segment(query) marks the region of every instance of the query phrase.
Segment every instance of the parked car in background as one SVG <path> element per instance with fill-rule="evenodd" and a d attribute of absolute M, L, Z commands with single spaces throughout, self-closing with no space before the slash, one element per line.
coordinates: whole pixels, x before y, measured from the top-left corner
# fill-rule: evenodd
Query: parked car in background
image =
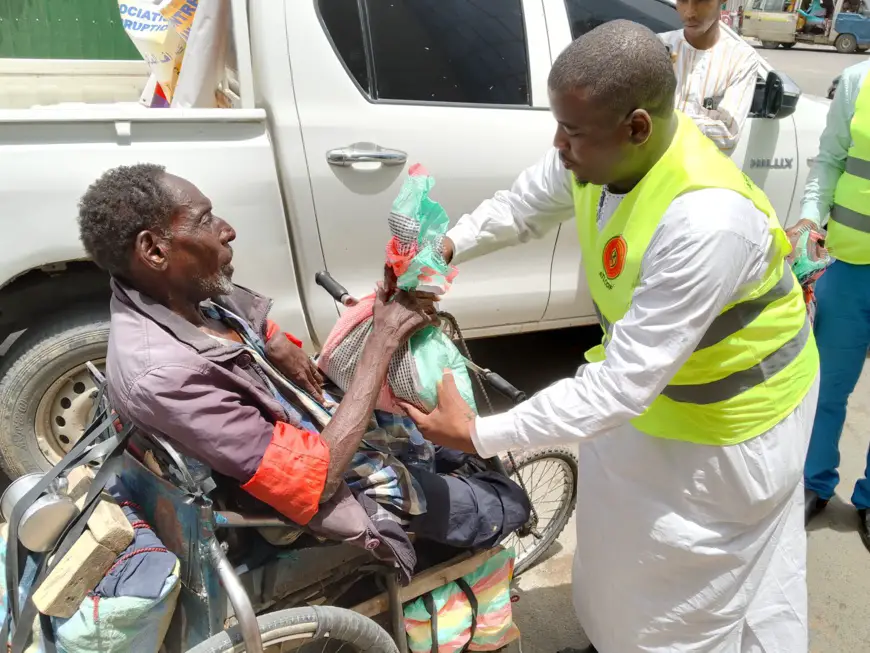
<path fill-rule="evenodd" d="M 787 49 L 798 43 L 833 46 L 841 53 L 852 53 L 870 48 L 870 7 L 867 0 L 836 0 L 831 20 L 809 13 L 810 0 L 795 1 L 790 10 L 783 10 L 790 5 L 780 0 L 752 0 L 744 15 L 742 35 L 760 40 L 764 48 L 771 49 L 781 46 Z"/>

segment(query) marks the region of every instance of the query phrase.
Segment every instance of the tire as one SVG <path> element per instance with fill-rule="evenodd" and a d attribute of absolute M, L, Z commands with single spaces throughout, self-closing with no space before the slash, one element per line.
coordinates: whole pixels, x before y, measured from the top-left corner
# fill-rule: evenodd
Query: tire
<path fill-rule="evenodd" d="M 782 48 L 788 50 L 793 48 L 796 44 L 797 43 L 794 42 L 790 43 L 782 43 L 780 44 Z"/>
<path fill-rule="evenodd" d="M 858 48 L 857 39 L 852 34 L 840 34 L 835 42 L 835 47 L 838 52 L 842 54 L 852 54 L 856 52 Z"/>
<path fill-rule="evenodd" d="M 516 533 L 505 540 L 504 546 L 513 546 L 517 555 L 513 576 L 519 576 L 537 563 L 561 534 L 574 512 L 577 493 L 578 465 L 576 456 L 567 448 L 556 447 L 514 455 L 516 470 L 508 459 L 503 462 L 511 478 L 517 482 L 517 475 L 524 481 L 520 485 L 525 487 L 539 520 L 534 533 L 522 538 Z M 549 493 L 537 496 L 538 483 L 547 478 L 549 473 L 558 474 L 551 477 L 544 488 Z M 558 499 L 548 499 L 552 494 L 558 488 Z M 547 520 L 541 525 L 543 519 Z"/>
<path fill-rule="evenodd" d="M 59 438 L 69 439 L 67 451 L 77 440 L 75 424 L 69 424 L 70 432 L 57 434 L 50 426 L 51 412 L 43 406 L 49 391 L 54 392 L 65 377 L 73 373 L 82 377 L 83 366 L 88 361 L 100 362 L 105 359 L 109 330 L 108 305 L 94 305 L 51 316 L 28 329 L 12 346 L 0 363 L 0 466 L 11 480 L 25 473 L 48 470 L 61 459 L 66 446 Z M 83 384 L 76 382 L 73 409 L 77 415 L 85 414 L 92 385 L 78 392 Z M 56 424 L 62 417 L 53 415 Z M 69 399 L 59 399 L 69 404 Z"/>
<path fill-rule="evenodd" d="M 763 50 L 764 49 L 776 49 L 779 45 L 779 43 L 774 41 L 763 41 L 761 42 Z"/>
<path fill-rule="evenodd" d="M 398 653 L 398 649 L 389 635 L 372 620 L 352 611 L 333 607 L 310 607 L 278 611 L 258 617 L 264 652 L 271 653 L 267 647 L 291 641 L 300 644 L 298 648 L 276 648 L 275 651 L 297 651 L 301 653 L 340 650 L 345 652 Z M 245 653 L 245 648 L 240 630 L 237 626 L 211 637 L 186 653 Z"/>

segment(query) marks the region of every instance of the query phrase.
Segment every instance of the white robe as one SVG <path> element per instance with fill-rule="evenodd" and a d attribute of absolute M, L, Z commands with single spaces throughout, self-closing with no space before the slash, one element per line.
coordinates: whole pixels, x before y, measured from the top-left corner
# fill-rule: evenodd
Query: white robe
<path fill-rule="evenodd" d="M 579 445 L 578 529 L 574 571 L 574 601 L 579 620 L 600 653 L 766 652 L 807 653 L 806 539 L 803 522 L 802 469 L 815 411 L 818 388 L 814 387 L 796 411 L 767 433 L 736 446 L 712 447 L 643 435 L 628 422 L 648 407 L 690 355 L 713 319 L 762 277 L 772 251 L 766 217 L 738 193 L 711 188 L 687 194 L 674 201 L 662 219 L 645 254 L 639 284 L 626 317 L 615 324 L 606 362 L 585 365 L 574 378 L 562 380 L 509 412 L 476 420 L 474 437 L 477 450 L 487 457 L 506 450 L 559 444 Z M 484 203 L 449 232 L 459 262 L 544 233 L 573 214 L 570 176 L 552 149 L 541 162 L 523 173 L 511 189 Z M 599 218 L 599 226 L 609 219 L 622 197 L 607 194 Z"/>
<path fill-rule="evenodd" d="M 731 155 L 737 146 L 752 105 L 760 67 L 758 55 L 748 43 L 728 32 L 722 31 L 716 44 L 708 50 L 698 50 L 686 41 L 683 30 L 661 33 L 660 38 L 670 48 L 677 82 L 675 106 L 692 118 L 696 125 L 724 152 Z"/>

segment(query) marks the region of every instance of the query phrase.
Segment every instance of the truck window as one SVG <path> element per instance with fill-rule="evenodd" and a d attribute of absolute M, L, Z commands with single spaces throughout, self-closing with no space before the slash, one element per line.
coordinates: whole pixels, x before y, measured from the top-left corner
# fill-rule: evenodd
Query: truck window
<path fill-rule="evenodd" d="M 362 22 L 359 7 L 358 0 L 319 0 L 318 4 L 321 18 L 335 48 L 350 73 L 364 90 L 369 91 L 369 74 L 363 35 Z"/>
<path fill-rule="evenodd" d="M 681 29 L 683 26 L 673 5 L 657 0 L 608 0 L 604 3 L 600 0 L 565 0 L 573 37 L 575 39 L 605 22 L 618 19 L 626 19 L 642 24 L 657 33 Z"/>
<path fill-rule="evenodd" d="M 399 100 L 420 102 L 504 105 L 530 105 L 528 56 L 521 0 L 358 0 L 318 0 L 324 25 L 345 65 L 364 91 L 374 100 Z M 365 12 L 361 19 L 359 7 Z"/>

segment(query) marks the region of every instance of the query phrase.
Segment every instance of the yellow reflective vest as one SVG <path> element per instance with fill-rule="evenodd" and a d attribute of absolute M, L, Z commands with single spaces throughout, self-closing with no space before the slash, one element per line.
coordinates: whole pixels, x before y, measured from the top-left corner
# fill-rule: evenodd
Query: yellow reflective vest
<path fill-rule="evenodd" d="M 857 265 L 870 265 L 870 76 L 867 76 L 862 84 L 856 103 L 855 113 L 850 124 L 850 132 L 853 143 L 849 150 L 844 172 L 838 182 L 835 193 L 834 203 L 829 220 L 826 244 L 833 258 Z"/>
<path fill-rule="evenodd" d="M 639 279 L 642 258 L 662 217 L 675 198 L 687 192 L 707 188 L 731 189 L 749 199 L 767 216 L 776 252 L 764 278 L 739 301 L 726 307 L 709 328 L 691 356 L 645 413 L 631 422 L 638 430 L 653 436 L 719 446 L 739 443 L 764 433 L 788 416 L 801 402 L 818 374 L 819 360 L 800 287 L 785 259 L 791 247 L 765 194 L 684 115 L 677 112 L 679 126 L 671 146 L 653 168 L 623 200 L 608 223 L 600 231 L 596 222 L 602 187 L 574 183 L 574 197 L 584 270 L 605 334 L 603 344 L 586 353 L 590 362 L 604 361 L 611 327 L 626 314 Z"/>

